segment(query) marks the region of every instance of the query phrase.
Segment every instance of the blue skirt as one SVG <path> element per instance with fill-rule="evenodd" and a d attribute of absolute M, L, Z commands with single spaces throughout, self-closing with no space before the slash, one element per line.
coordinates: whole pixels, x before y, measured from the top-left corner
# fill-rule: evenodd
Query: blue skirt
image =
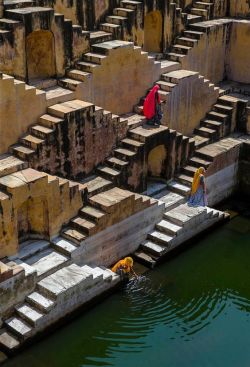
<path fill-rule="evenodd" d="M 206 194 L 204 194 L 203 189 L 204 188 L 200 186 L 194 195 L 191 195 L 188 201 L 188 204 L 191 206 L 206 206 L 208 205 L 207 200 Z"/>

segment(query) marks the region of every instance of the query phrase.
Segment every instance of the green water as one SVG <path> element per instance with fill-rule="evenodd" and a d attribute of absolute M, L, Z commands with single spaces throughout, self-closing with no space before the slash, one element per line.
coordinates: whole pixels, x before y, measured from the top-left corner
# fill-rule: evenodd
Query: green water
<path fill-rule="evenodd" d="M 136 280 L 130 282 L 122 291 L 111 296 L 102 303 L 28 349 L 6 363 L 4 367 L 77 367 L 81 366 L 158 367 L 250 367 L 250 218 L 248 214 L 235 217 L 232 221 L 212 232 L 188 249 L 159 267 Z"/>

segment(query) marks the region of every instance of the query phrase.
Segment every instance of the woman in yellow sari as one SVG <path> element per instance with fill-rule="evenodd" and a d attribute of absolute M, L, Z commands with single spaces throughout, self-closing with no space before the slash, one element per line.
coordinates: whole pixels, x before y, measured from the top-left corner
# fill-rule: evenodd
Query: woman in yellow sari
<path fill-rule="evenodd" d="M 206 188 L 205 177 L 205 168 L 201 167 L 196 170 L 196 171 L 193 179 L 191 193 L 190 197 L 188 201 L 188 204 L 192 206 L 206 206 L 208 205 L 207 200 Z"/>
<path fill-rule="evenodd" d="M 123 277 L 129 275 L 129 273 L 131 273 L 136 276 L 137 276 L 133 269 L 133 260 L 131 257 L 127 257 L 119 261 L 112 267 L 112 271 Z"/>

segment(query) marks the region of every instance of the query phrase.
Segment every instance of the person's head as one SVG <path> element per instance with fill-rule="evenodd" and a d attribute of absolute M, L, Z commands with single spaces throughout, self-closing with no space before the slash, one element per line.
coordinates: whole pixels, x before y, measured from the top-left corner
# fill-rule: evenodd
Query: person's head
<path fill-rule="evenodd" d="M 130 266 L 131 268 L 133 265 L 133 259 L 130 257 L 126 257 L 125 260 L 126 265 Z"/>
<path fill-rule="evenodd" d="M 200 174 L 204 175 L 206 171 L 204 167 L 200 167 L 199 170 L 199 174 Z"/>

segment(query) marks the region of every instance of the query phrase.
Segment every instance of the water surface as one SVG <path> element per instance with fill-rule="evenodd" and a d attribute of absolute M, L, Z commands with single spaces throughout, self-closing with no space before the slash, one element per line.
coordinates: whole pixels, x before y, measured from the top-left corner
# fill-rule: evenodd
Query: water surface
<path fill-rule="evenodd" d="M 250 367 L 250 218 L 246 215 L 237 216 L 230 222 L 195 242 L 193 246 L 154 270 L 127 284 L 124 289 L 104 301 L 43 340 L 7 362 L 4 367 L 78 367 L 82 366 L 157 367 Z"/>

